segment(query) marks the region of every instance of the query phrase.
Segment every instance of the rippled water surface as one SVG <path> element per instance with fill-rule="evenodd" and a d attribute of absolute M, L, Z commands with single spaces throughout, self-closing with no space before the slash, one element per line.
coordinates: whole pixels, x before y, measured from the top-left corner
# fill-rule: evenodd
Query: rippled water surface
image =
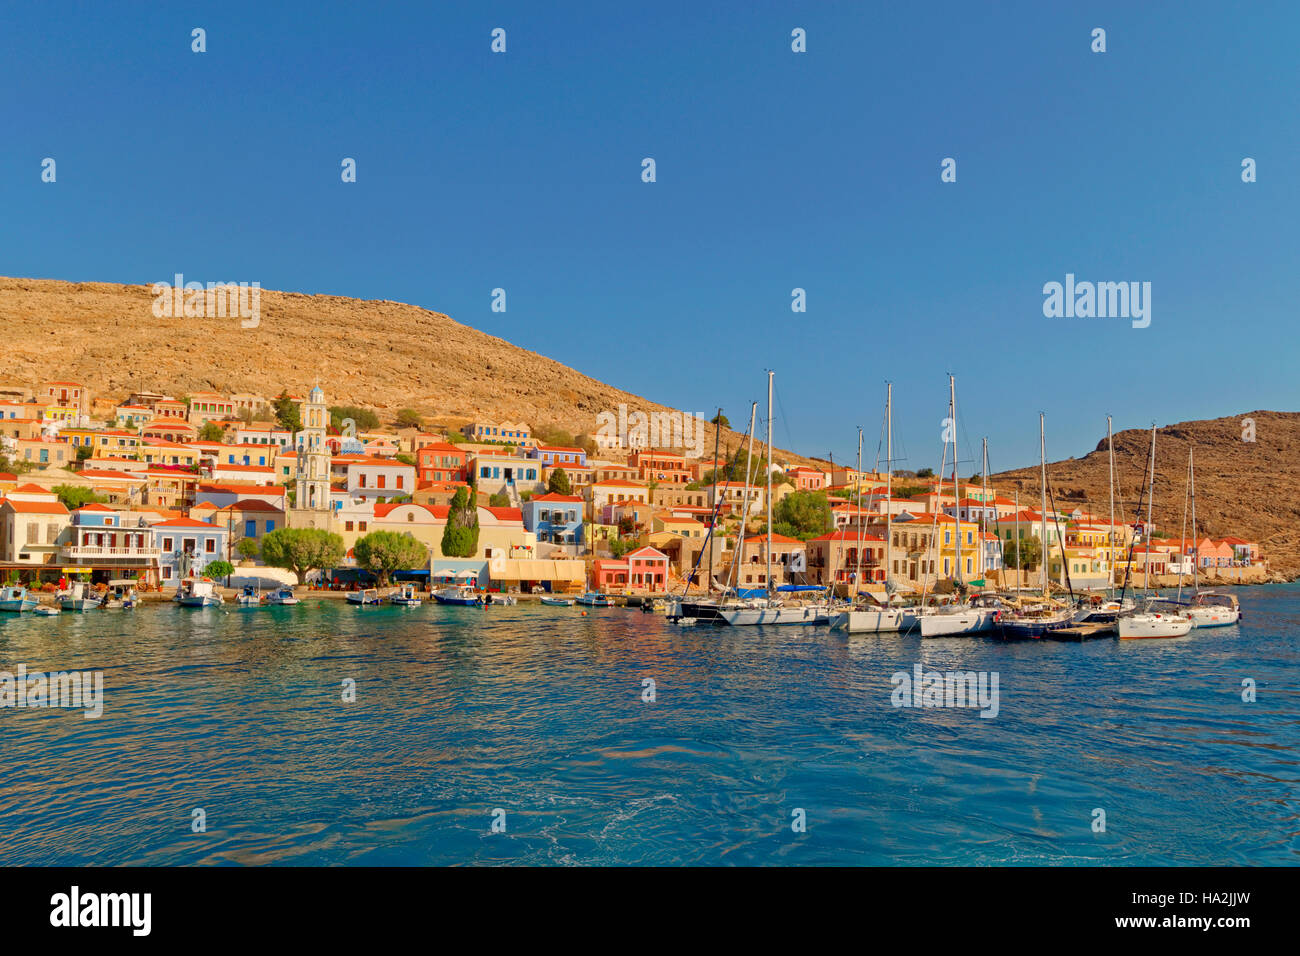
<path fill-rule="evenodd" d="M 1300 586 L 1241 589 L 1246 618 L 1239 627 L 1199 630 L 1179 641 L 1002 644 L 979 638 L 850 637 L 814 628 L 679 629 L 635 610 L 558 608 L 361 608 L 311 599 L 298 607 L 253 610 L 159 607 L 48 618 L 0 614 L 0 671 L 103 670 L 105 715 L 89 721 L 76 711 L 0 709 L 0 851 L 6 864 L 974 864 L 1295 864 L 1299 862 Z M 919 663 L 929 670 L 998 672 L 1001 700 L 994 720 L 970 710 L 891 707 L 891 675 Z M 193 809 L 206 812 L 207 832 L 191 832 Z M 1242 702 L 1244 678 L 1256 681 L 1258 700 Z M 346 679 L 356 680 L 356 703 L 340 700 Z M 790 828 L 797 807 L 806 814 L 806 833 Z M 657 701 L 641 701 L 646 678 L 654 680 Z M 490 830 L 497 809 L 505 810 L 505 833 Z M 1096 807 L 1106 813 L 1105 833 L 1092 830 Z"/>

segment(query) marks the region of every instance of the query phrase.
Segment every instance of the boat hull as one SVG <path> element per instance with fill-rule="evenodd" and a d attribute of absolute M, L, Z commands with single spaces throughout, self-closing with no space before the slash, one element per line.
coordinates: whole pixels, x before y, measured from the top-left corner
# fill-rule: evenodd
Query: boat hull
<path fill-rule="evenodd" d="M 574 600 L 570 599 L 544 598 L 546 597 L 540 599 L 540 604 L 551 606 L 570 607 L 574 605 Z"/>
<path fill-rule="evenodd" d="M 892 633 L 909 631 L 915 627 L 918 616 L 913 610 L 891 609 L 876 610 L 852 609 L 841 611 L 831 619 L 831 628 L 849 633 Z"/>
<path fill-rule="evenodd" d="M 1191 608 L 1186 611 L 1187 616 L 1191 619 L 1194 628 L 1200 628 L 1228 626 L 1238 623 L 1240 616 L 1240 608 Z"/>
<path fill-rule="evenodd" d="M 995 631 L 999 637 L 1005 640 L 1040 639 L 1051 636 L 1055 632 L 1071 627 L 1073 623 L 1068 617 L 1060 619 L 1032 620 L 1008 620 L 1004 617 L 995 627 Z"/>
<path fill-rule="evenodd" d="M 829 619 L 828 608 L 813 606 L 795 606 L 797 607 L 721 609 L 720 614 L 729 626 L 793 626 L 826 624 Z"/>
<path fill-rule="evenodd" d="M 1150 615 L 1141 614 L 1122 617 L 1117 621 L 1117 634 L 1122 639 L 1165 638 L 1175 638 L 1185 636 L 1193 629 L 1192 621 L 1188 618 L 1165 615 Z"/>
<path fill-rule="evenodd" d="M 997 615 L 994 610 L 975 608 L 969 608 L 953 613 L 940 613 L 925 615 L 920 620 L 920 632 L 922 637 L 930 637 L 953 636 L 991 631 Z"/>

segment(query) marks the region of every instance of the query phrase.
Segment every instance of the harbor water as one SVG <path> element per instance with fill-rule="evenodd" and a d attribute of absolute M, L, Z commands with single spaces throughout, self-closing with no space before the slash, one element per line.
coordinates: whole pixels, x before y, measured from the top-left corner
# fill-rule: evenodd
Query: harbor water
<path fill-rule="evenodd" d="M 442 865 L 477 864 L 645 865 L 1198 864 L 1296 865 L 1300 857 L 1300 585 L 1237 589 L 1246 616 L 1238 626 L 1201 630 L 1178 640 L 1001 643 L 986 637 L 858 636 L 817 628 L 678 628 L 658 616 L 623 608 L 491 607 L 361 607 L 307 597 L 299 606 L 255 609 L 158 607 L 49 616 L 0 614 L 0 672 L 103 671 L 102 716 L 90 720 L 76 709 L 1 708 L 0 855 L 11 864 Z M 897 707 L 896 675 L 916 668 L 997 675 L 997 715 L 964 706 Z"/>

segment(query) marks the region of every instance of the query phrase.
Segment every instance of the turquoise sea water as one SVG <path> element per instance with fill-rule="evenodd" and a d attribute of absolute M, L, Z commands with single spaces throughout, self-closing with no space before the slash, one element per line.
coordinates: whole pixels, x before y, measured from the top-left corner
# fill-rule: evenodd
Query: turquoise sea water
<path fill-rule="evenodd" d="M 103 670 L 104 716 L 94 721 L 68 710 L 0 710 L 0 858 L 7 864 L 1055 864 L 1295 864 L 1300 861 L 1300 586 L 1241 588 L 1244 623 L 1169 641 L 1004 644 L 981 638 L 858 637 L 812 628 L 680 629 L 636 610 L 520 607 L 361 608 L 309 599 L 299 607 L 251 610 L 154 607 L 49 618 L 0 614 L 0 671 Z M 970 709 L 894 708 L 890 675 L 919 663 L 927 670 L 998 672 L 1001 711 L 991 720 Z M 1256 681 L 1258 699 L 1242 702 L 1242 679 Z M 206 833 L 191 832 L 193 809 L 206 813 Z M 340 700 L 347 679 L 356 681 L 356 703 Z M 807 832 L 791 831 L 794 810 L 803 809 Z M 642 701 L 644 680 L 655 681 L 656 701 Z M 1097 807 L 1106 811 L 1105 833 L 1092 829 Z M 505 832 L 491 832 L 496 809 L 504 810 Z"/>

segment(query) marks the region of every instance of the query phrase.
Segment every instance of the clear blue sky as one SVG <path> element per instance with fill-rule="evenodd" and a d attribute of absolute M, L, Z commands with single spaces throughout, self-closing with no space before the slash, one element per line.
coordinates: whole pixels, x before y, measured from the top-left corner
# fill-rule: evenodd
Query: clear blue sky
<path fill-rule="evenodd" d="M 1037 461 L 1037 411 L 1047 412 L 1049 457 L 1084 454 L 1102 436 L 1107 412 L 1121 428 L 1300 405 L 1296 368 L 1300 82 L 1296 4 L 972 3 L 955 4 L 737 3 L 729 14 L 703 3 L 317 3 L 9 5 L 0 20 L 0 274 L 143 284 L 169 278 L 258 281 L 266 288 L 400 300 L 434 309 L 636 393 L 691 411 L 723 407 L 737 424 L 764 390 L 764 368 L 777 370 L 776 440 L 807 454 L 852 456 L 859 424 L 873 461 L 887 376 L 893 378 L 901 468 L 937 467 L 949 370 L 957 376 L 963 459 L 988 435 L 994 469 Z M 1143 330 L 1122 319 L 1044 318 L 1042 285 L 1070 272 L 1082 280 L 1152 282 L 1152 323 Z M 358 160 L 358 183 L 340 183 L 342 157 Z M 206 28 L 208 53 L 190 52 L 190 29 Z M 507 29 L 507 54 L 489 52 L 492 28 Z M 43 157 L 57 159 L 57 184 L 39 181 Z M 792 288 L 807 289 L 807 314 L 790 312 Z M 942 158 L 957 159 L 957 183 L 940 183 Z M 807 30 L 808 53 L 790 52 L 792 28 Z M 641 183 L 641 159 L 655 157 L 658 182 Z M 508 312 L 490 311 L 492 288 L 507 289 Z M 1240 162 L 1255 158 L 1259 182 L 1243 184 Z M 1091 53 L 1091 31 L 1106 28 L 1107 53 Z"/>

